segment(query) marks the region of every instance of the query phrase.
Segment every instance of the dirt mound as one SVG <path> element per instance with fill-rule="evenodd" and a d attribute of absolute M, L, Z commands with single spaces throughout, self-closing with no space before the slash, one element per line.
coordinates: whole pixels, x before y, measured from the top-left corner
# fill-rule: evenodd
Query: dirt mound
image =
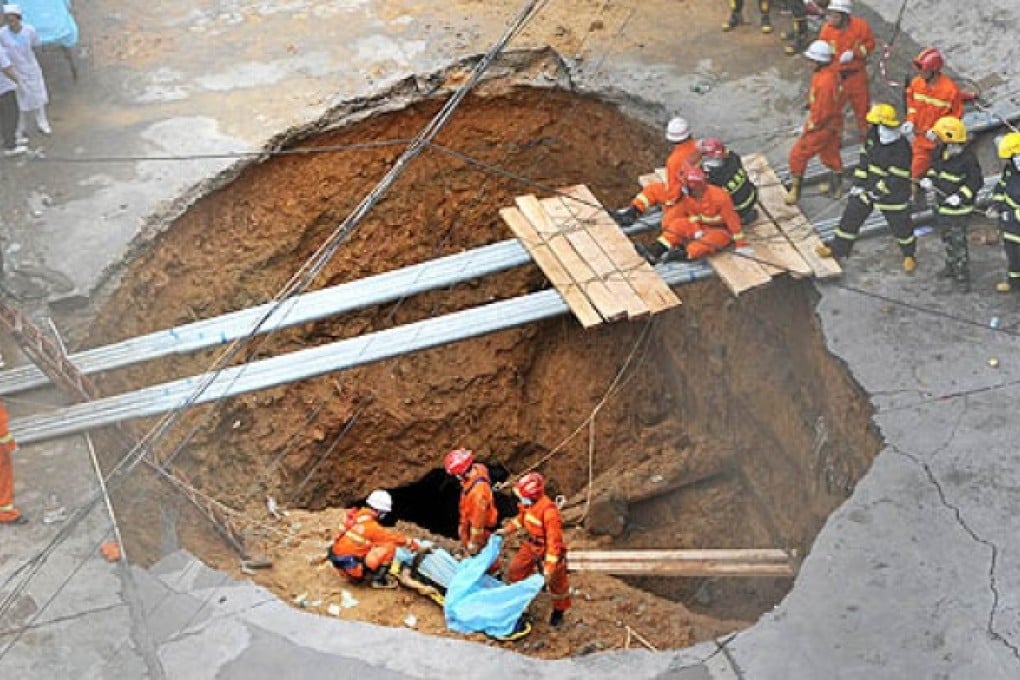
<path fill-rule="evenodd" d="M 256 540 L 278 565 L 258 578 L 286 598 L 305 593 L 326 603 L 340 586 L 337 574 L 308 565 L 337 527 L 336 510 L 378 487 L 403 488 L 427 477 L 450 447 L 465 446 L 517 473 L 537 464 L 589 531 L 575 529 L 571 544 L 623 547 L 787 547 L 806 551 L 829 512 L 844 499 L 878 450 L 866 398 L 826 351 L 815 322 L 811 284 L 784 280 L 735 300 L 713 280 L 683 288 L 684 306 L 647 322 L 613 325 L 586 332 L 567 316 L 200 408 L 178 432 L 196 431 L 175 462 L 204 493 L 262 517 L 266 493 L 289 506 L 324 512 L 290 516 L 301 525 L 290 544 Z M 550 188 L 584 182 L 608 205 L 622 205 L 637 189 L 635 178 L 658 164 L 666 151 L 660 135 L 595 99 L 557 90 L 510 89 L 498 95 L 469 97 L 439 141 L 473 160 L 431 149 L 414 164 L 327 266 L 315 286 L 332 285 L 511 237 L 497 213 L 523 193 L 550 194 Z M 362 144 L 404 137 L 424 124 L 442 102 L 426 101 L 318 137 L 296 141 L 303 146 L 356 147 L 317 155 L 278 157 L 248 168 L 231 184 L 201 200 L 131 265 L 92 328 L 91 343 L 97 344 L 265 302 L 386 171 L 403 147 Z M 632 587 L 604 575 L 576 575 L 579 595 L 571 628 L 524 652 L 559 657 L 595 640 L 608 648 L 623 644 L 622 626 L 631 625 L 659 646 L 680 646 L 728 631 L 772 607 L 789 589 L 790 579 L 740 581 L 635 579 Z M 536 267 L 528 267 L 277 334 L 248 346 L 245 358 L 284 353 L 538 290 L 548 285 Z M 358 592 L 363 604 L 342 614 L 395 626 L 413 612 L 422 631 L 442 633 L 438 614 L 426 600 Z M 200 372 L 211 357 L 202 355 L 169 359 L 124 371 L 104 381 L 109 392 Z M 158 556 L 151 511 L 133 508 L 127 534 L 132 555 Z M 174 528 L 196 553 L 228 570 L 236 563 L 181 520 Z M 398 516 L 443 507 L 443 475 L 432 475 L 434 492 L 410 495 Z"/>

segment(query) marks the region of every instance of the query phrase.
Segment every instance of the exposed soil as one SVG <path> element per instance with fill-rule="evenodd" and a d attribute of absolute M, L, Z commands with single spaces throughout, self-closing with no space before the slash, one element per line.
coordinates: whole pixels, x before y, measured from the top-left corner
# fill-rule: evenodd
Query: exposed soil
<path fill-rule="evenodd" d="M 439 609 L 411 594 L 353 590 L 328 569 L 312 565 L 337 526 L 338 509 L 377 487 L 405 486 L 429 474 L 449 447 L 467 446 L 516 473 L 538 463 L 575 518 L 588 506 L 586 527 L 571 530 L 571 547 L 782 547 L 806 551 L 829 513 L 848 495 L 879 449 L 866 398 L 824 347 L 814 316 L 811 284 L 782 280 L 735 300 L 714 280 L 682 288 L 685 305 L 648 323 L 618 324 L 584 332 L 572 318 L 556 319 L 204 407 L 189 418 L 197 433 L 175 462 L 204 493 L 263 518 L 266 494 L 288 507 L 322 512 L 293 512 L 280 527 L 291 537 L 270 531 L 252 543 L 272 557 L 276 567 L 253 577 L 288 599 L 305 592 L 324 609 L 344 586 L 362 603 L 341 615 L 395 626 L 413 612 L 422 631 L 443 634 Z M 512 237 L 497 212 L 522 193 L 549 194 L 548 188 L 584 182 L 609 206 L 620 205 L 636 190 L 635 177 L 660 163 L 665 150 L 659 131 L 646 128 L 598 100 L 556 90 L 519 89 L 468 98 L 439 142 L 507 172 L 499 174 L 432 149 L 418 159 L 330 262 L 314 285 L 328 286 Z M 133 263 L 97 317 L 89 342 L 99 344 L 265 302 L 378 180 L 403 149 L 394 145 L 272 160 L 247 168 L 235 182 L 201 200 Z M 790 587 L 790 579 L 745 581 L 636 579 L 629 585 L 610 577 L 584 573 L 573 578 L 580 592 L 567 629 L 513 648 L 546 658 L 622 645 L 629 624 L 660 648 L 682 646 L 745 626 L 778 602 Z M 247 348 L 245 358 L 288 352 L 536 290 L 547 285 L 537 268 L 530 267 L 281 333 Z M 427 101 L 310 139 L 301 145 L 328 146 L 405 137 L 421 128 L 441 102 Z M 159 361 L 106 378 L 108 392 L 199 373 L 212 358 L 207 354 Z M 160 556 L 151 509 L 133 508 L 127 534 L 131 555 Z M 212 563 L 232 572 L 237 562 L 196 532 L 190 521 L 176 525 L 186 545 Z M 622 370 L 623 379 L 588 427 L 587 420 Z M 422 508 L 396 508 L 406 518 Z"/>

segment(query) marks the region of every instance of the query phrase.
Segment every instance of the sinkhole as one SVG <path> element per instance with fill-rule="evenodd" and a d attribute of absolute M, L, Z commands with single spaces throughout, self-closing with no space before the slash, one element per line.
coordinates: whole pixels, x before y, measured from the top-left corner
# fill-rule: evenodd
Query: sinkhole
<path fill-rule="evenodd" d="M 585 332 L 570 316 L 554 319 L 200 407 L 167 441 L 168 448 L 183 444 L 174 463 L 198 489 L 230 506 L 262 517 L 267 495 L 286 507 L 311 547 L 270 546 L 277 567 L 255 577 L 285 598 L 315 588 L 339 590 L 339 575 L 309 566 L 307 556 L 330 540 L 341 508 L 380 486 L 394 491 L 400 526 L 441 536 L 453 533 L 457 489 L 438 467 L 450 447 L 468 447 L 512 474 L 538 464 L 577 525 L 567 535 L 573 545 L 617 548 L 782 547 L 807 552 L 829 513 L 848 497 L 880 448 L 867 396 L 827 350 L 815 314 L 816 295 L 810 282 L 781 279 L 735 299 L 715 279 L 681 287 L 684 304 L 647 322 L 617 323 Z M 266 302 L 390 168 L 405 146 L 381 142 L 409 138 L 439 110 L 445 99 L 439 96 L 392 102 L 294 134 L 283 145 L 329 149 L 328 153 L 278 156 L 243 166 L 138 249 L 106 296 L 89 333 L 93 346 Z M 532 87 L 491 82 L 466 98 L 437 140 L 448 152 L 429 147 L 416 159 L 317 277 L 312 287 L 323 288 L 513 237 L 497 215 L 519 195 L 583 182 L 608 206 L 622 206 L 637 189 L 636 178 L 659 164 L 667 151 L 659 131 L 598 98 L 557 87 Z M 575 574 L 572 583 L 579 591 L 567 628 L 538 645 L 513 648 L 540 656 L 565 656 L 596 639 L 607 649 L 622 644 L 621 624 L 631 625 L 661 647 L 683 646 L 750 624 L 788 593 L 792 579 L 686 579 Z M 548 284 L 536 266 L 529 266 L 276 333 L 249 346 L 240 358 L 251 359 L 290 352 L 544 289 Z M 202 521 L 168 509 L 167 495 L 122 497 L 120 503 L 160 505 L 124 514 L 129 553 L 155 559 L 179 542 L 209 562 L 230 571 L 237 566 L 222 546 L 198 529 Z M 102 379 L 107 394 L 201 372 L 214 355 L 212 351 L 134 366 Z M 429 606 L 402 592 L 396 608 L 377 593 L 359 593 L 364 605 L 343 615 L 395 626 L 409 607 L 420 613 L 421 631 L 442 633 L 441 619 L 430 629 Z"/>

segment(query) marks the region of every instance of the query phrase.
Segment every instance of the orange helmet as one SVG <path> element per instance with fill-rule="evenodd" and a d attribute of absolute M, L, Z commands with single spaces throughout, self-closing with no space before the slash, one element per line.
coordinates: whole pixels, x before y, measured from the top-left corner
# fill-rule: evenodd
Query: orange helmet
<path fill-rule="evenodd" d="M 708 181 L 705 172 L 699 167 L 689 167 L 684 169 L 682 173 L 684 185 L 689 193 L 699 194 L 704 191 L 708 184 Z"/>
<path fill-rule="evenodd" d="M 514 491 L 517 496 L 523 499 L 534 501 L 538 500 L 544 493 L 545 489 L 545 481 L 542 475 L 536 472 L 529 472 L 521 477 L 514 486 Z"/>
<path fill-rule="evenodd" d="M 941 71 L 944 66 L 944 58 L 937 48 L 930 47 L 921 51 L 913 61 L 913 66 L 918 70 L 937 71 Z"/>
<path fill-rule="evenodd" d="M 451 451 L 445 456 L 444 465 L 446 472 L 451 475 L 457 476 L 465 474 L 471 467 L 474 461 L 474 457 L 473 452 L 467 449 L 456 449 Z"/>
<path fill-rule="evenodd" d="M 719 138 L 707 138 L 698 141 L 698 149 L 702 156 L 709 158 L 721 159 L 726 157 L 727 151 L 725 144 Z"/>

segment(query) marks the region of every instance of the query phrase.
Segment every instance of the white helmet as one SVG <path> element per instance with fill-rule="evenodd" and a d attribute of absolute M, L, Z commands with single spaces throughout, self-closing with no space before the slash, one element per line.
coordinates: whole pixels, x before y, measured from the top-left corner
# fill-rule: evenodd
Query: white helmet
<path fill-rule="evenodd" d="M 826 41 L 820 40 L 814 40 L 803 53 L 806 58 L 818 63 L 827 64 L 831 62 L 834 55 L 832 47 Z"/>
<path fill-rule="evenodd" d="M 668 123 L 666 130 L 666 139 L 671 142 L 680 142 L 684 141 L 690 137 L 690 127 L 688 121 L 681 117 L 674 117 Z"/>
<path fill-rule="evenodd" d="M 852 14 L 852 0 L 830 0 L 827 10 L 830 12 L 838 12 L 846 14 Z"/>
<path fill-rule="evenodd" d="M 381 513 L 389 513 L 392 509 L 392 499 L 389 493 L 384 490 L 373 490 L 368 496 L 365 503 L 371 508 Z"/>

